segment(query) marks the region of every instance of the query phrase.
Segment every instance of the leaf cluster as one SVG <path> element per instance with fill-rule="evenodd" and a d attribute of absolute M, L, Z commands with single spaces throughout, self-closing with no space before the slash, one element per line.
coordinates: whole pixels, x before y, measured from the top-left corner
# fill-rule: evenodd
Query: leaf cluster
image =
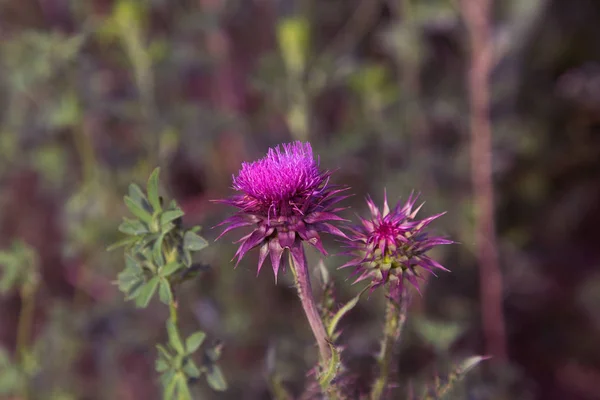
<path fill-rule="evenodd" d="M 156 362 L 156 369 L 161 375 L 160 380 L 164 389 L 164 399 L 192 400 L 189 384 L 198 379 L 201 375 L 205 375 L 208 385 L 215 390 L 222 391 L 228 387 L 220 368 L 216 365 L 221 353 L 221 345 L 209 347 L 203 351 L 202 363 L 199 367 L 191 356 L 199 350 L 207 335 L 201 331 L 196 331 L 183 342 L 177 324 L 177 303 L 173 287 L 193 277 L 206 266 L 192 264 L 192 252 L 203 250 L 209 243 L 197 233 L 201 227 L 184 229 L 182 222 L 183 212 L 176 202 L 172 200 L 166 207 L 159 193 L 159 169 L 155 168 L 148 180 L 145 194 L 137 184 L 130 184 L 128 194 L 124 198 L 125 204 L 135 218 L 125 218 L 118 230 L 130 236 L 111 246 L 109 250 L 121 247 L 125 247 L 125 268 L 118 276 L 117 284 L 128 300 L 134 300 L 136 305 L 141 308 L 146 308 L 157 291 L 160 302 L 169 305 L 170 317 L 166 324 L 168 339 L 167 346 L 157 345 L 158 355 Z"/>
<path fill-rule="evenodd" d="M 201 250 L 208 245 L 207 241 L 196 233 L 200 227 L 185 230 L 181 224 L 184 213 L 173 199 L 166 208 L 159 193 L 159 169 L 156 168 L 147 182 L 147 195 L 135 184 L 130 184 L 128 195 L 124 197 L 125 205 L 136 218 L 125 218 L 118 230 L 130 236 L 109 247 L 108 251 L 125 246 L 125 268 L 118 276 L 117 284 L 128 300 L 134 300 L 138 307 L 145 308 L 158 290 L 160 301 L 169 305 L 173 300 L 172 286 L 192 276 L 185 271 L 192 266 L 192 252 Z"/>
<path fill-rule="evenodd" d="M 164 398 L 169 399 L 187 400 L 192 398 L 188 383 L 197 379 L 204 374 L 208 384 L 213 390 L 222 391 L 227 388 L 227 384 L 220 368 L 216 363 L 220 356 L 221 350 L 220 344 L 204 350 L 200 368 L 191 357 L 204 343 L 206 336 L 204 332 L 198 331 L 189 336 L 184 343 L 173 321 L 167 321 L 168 342 L 167 346 L 157 345 L 159 356 L 156 362 L 156 370 L 162 374 L 160 378 L 164 388 Z"/>

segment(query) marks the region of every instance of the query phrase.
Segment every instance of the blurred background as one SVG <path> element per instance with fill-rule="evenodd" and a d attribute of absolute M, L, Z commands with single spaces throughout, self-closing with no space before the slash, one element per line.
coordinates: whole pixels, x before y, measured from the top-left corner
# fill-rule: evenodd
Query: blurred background
<path fill-rule="evenodd" d="M 222 366 L 230 387 L 226 393 L 213 393 L 202 381 L 194 388 L 196 399 L 270 399 L 267 376 L 275 369 L 292 391 L 298 391 L 317 354 L 288 272 L 276 285 L 268 267 L 256 278 L 255 251 L 233 270 L 234 233 L 213 244 L 219 229 L 209 229 L 234 211 L 208 200 L 231 196 L 231 177 L 242 163 L 263 156 L 269 146 L 293 140 L 310 140 L 324 169 L 336 169 L 333 181 L 353 187 L 347 216 L 365 212 L 364 196 L 369 192 L 380 204 L 385 186 L 390 200 L 405 199 L 413 188 L 422 193 L 423 215 L 447 211 L 432 229 L 461 243 L 438 250 L 434 257 L 452 271 L 430 280 L 412 305 L 397 372 L 400 387 L 395 398 L 402 399 L 410 386 L 444 373 L 453 362 L 474 354 L 485 354 L 490 340 L 506 347 L 504 362 L 489 363 L 470 374 L 458 399 L 600 399 L 600 169 L 600 2 L 592 0 L 505 0 L 492 3 L 489 35 L 482 48 L 493 49 L 486 59 L 476 55 L 478 33 L 469 29 L 466 7 L 484 6 L 479 1 L 417 0 L 0 0 L 0 249 L 21 260 L 12 267 L 36 288 L 34 296 L 22 290 L 2 290 L 0 303 L 0 393 L 27 375 L 30 399 L 159 399 L 160 389 L 154 369 L 155 343 L 165 341 L 166 307 L 156 300 L 144 311 L 125 301 L 113 282 L 124 266 L 122 252 L 105 252 L 107 246 L 122 237 L 116 228 L 127 211 L 122 200 L 130 182 L 144 183 L 154 167 L 160 166 L 164 193 L 178 201 L 186 212 L 185 225 L 200 224 L 211 245 L 196 257 L 213 268 L 182 288 L 180 295 L 182 331 L 201 329 L 225 342 Z M 381 330 L 384 300 L 382 293 L 372 293 L 343 322 L 348 367 L 368 377 Z M 475 210 L 490 197 L 475 196 L 472 178 L 487 172 L 471 159 L 487 152 L 485 141 L 475 146 L 473 129 L 469 99 L 489 93 L 495 228 L 497 238 L 481 236 L 489 226 Z M 482 247 L 496 253 L 502 279 L 500 312 L 486 315 L 487 284 Z M 347 301 L 362 288 L 348 279 L 351 271 L 335 269 L 347 259 L 336 255 L 323 261 L 334 279 L 338 301 Z M 505 335 L 489 339 L 482 326 L 486 318 L 504 323 Z M 23 360 L 14 355 L 18 346 L 32 347 L 31 356 Z M 489 84 L 473 75 L 484 70 L 488 66 Z M 333 254 L 341 249 L 331 239 L 324 244 Z M 311 263 L 319 262 L 318 254 L 309 253 Z M 7 393 L 1 399 L 25 399 Z M 22 323 L 24 312 L 31 316 L 30 323 Z"/>

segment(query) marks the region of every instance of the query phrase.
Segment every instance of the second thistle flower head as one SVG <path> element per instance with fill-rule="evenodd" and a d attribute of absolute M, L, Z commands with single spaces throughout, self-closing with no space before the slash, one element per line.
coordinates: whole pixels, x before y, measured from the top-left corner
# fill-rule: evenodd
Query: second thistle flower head
<path fill-rule="evenodd" d="M 426 255 L 427 251 L 437 245 L 450 244 L 454 242 L 441 237 L 431 236 L 424 230 L 431 222 L 445 213 L 441 213 L 421 220 L 414 219 L 421 206 L 413 210 L 417 197 L 412 194 L 403 206 L 399 201 L 393 209 L 389 208 L 385 193 L 383 211 L 376 206 L 370 197 L 366 200 L 372 216 L 368 219 L 361 218 L 362 225 L 351 228 L 352 234 L 349 241 L 349 246 L 356 257 L 341 267 L 355 266 L 358 277 L 356 282 L 371 278 L 373 288 L 388 283 L 402 288 L 405 279 L 419 291 L 417 280 L 419 269 L 434 273 L 435 269 L 449 271 L 437 262 Z"/>
<path fill-rule="evenodd" d="M 319 171 L 318 160 L 314 159 L 311 144 L 297 141 L 270 149 L 265 157 L 255 162 L 243 163 L 238 175 L 233 177 L 233 188 L 240 193 L 221 202 L 237 207 L 239 211 L 219 225 L 227 225 L 221 236 L 233 229 L 246 226 L 254 226 L 253 231 L 239 240 L 240 245 L 235 256 L 238 263 L 249 250 L 260 246 L 258 266 L 258 273 L 269 254 L 276 280 L 283 253 L 287 248 L 294 254 L 302 249 L 302 244 L 305 240 L 326 255 L 319 233 L 324 232 L 345 237 L 344 233 L 329 222 L 344 220 L 336 214 L 342 208 L 334 208 L 335 204 L 347 196 L 340 195 L 346 188 L 337 188 L 328 184 L 330 173 Z"/>

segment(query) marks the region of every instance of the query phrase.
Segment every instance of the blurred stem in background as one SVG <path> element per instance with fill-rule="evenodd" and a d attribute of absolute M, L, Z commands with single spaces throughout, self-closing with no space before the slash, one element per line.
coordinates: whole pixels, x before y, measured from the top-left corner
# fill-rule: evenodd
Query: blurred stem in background
<path fill-rule="evenodd" d="M 480 291 L 483 326 L 486 344 L 485 352 L 493 357 L 496 362 L 506 362 L 506 339 L 502 300 L 503 282 L 498 260 L 494 215 L 494 193 L 492 175 L 492 129 L 489 115 L 490 109 L 490 90 L 489 79 L 493 61 L 493 52 L 489 18 L 491 7 L 491 0 L 461 0 L 461 9 L 468 29 L 471 46 L 470 67 L 468 75 L 468 82 L 471 108 L 470 117 L 471 147 L 470 146 L 472 185 L 474 194 L 475 220 L 475 237 L 480 273 Z"/>
<path fill-rule="evenodd" d="M 287 107 L 285 111 L 288 128 L 295 140 L 308 140 L 310 132 L 310 94 L 306 85 L 307 75 L 307 64 L 310 48 L 310 25 L 308 19 L 303 16 L 287 17 L 279 22 L 277 28 L 277 37 L 281 54 L 284 62 L 286 74 L 286 92 Z"/>
<path fill-rule="evenodd" d="M 22 286 L 20 291 L 21 303 L 21 307 L 17 329 L 16 348 L 16 352 L 20 363 L 27 371 L 30 360 L 31 342 L 35 312 L 35 295 L 39 286 L 39 277 L 27 282 Z M 22 395 L 25 400 L 30 398 L 29 387 L 29 382 L 25 379 L 22 391 Z"/>
<path fill-rule="evenodd" d="M 129 0 L 121 0 L 117 3 L 113 16 L 117 31 L 126 53 L 132 65 L 140 98 L 141 114 L 147 131 L 144 137 L 148 140 L 149 165 L 158 164 L 160 136 L 156 126 L 157 117 L 156 112 L 153 64 L 151 54 L 146 43 L 147 10 L 142 4 Z"/>

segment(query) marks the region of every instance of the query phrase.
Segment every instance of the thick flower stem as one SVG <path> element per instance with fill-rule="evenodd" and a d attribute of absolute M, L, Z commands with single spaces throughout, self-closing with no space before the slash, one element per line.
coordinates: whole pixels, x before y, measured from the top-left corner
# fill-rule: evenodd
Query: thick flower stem
<path fill-rule="evenodd" d="M 295 284 L 305 313 L 314 336 L 317 342 L 319 349 L 321 364 L 326 366 L 331 356 L 331 352 L 327 338 L 327 334 L 313 295 L 310 280 L 305 252 L 302 247 L 290 254 L 290 264 L 295 277 Z"/>
<path fill-rule="evenodd" d="M 389 285 L 389 290 L 386 308 L 384 335 L 381 344 L 380 352 L 378 356 L 379 374 L 373 386 L 371 393 L 371 400 L 377 400 L 381 399 L 385 391 L 387 385 L 390 372 L 390 368 L 401 333 L 407 317 L 408 301 L 408 293 L 405 286 L 402 290 L 396 285 Z"/>

